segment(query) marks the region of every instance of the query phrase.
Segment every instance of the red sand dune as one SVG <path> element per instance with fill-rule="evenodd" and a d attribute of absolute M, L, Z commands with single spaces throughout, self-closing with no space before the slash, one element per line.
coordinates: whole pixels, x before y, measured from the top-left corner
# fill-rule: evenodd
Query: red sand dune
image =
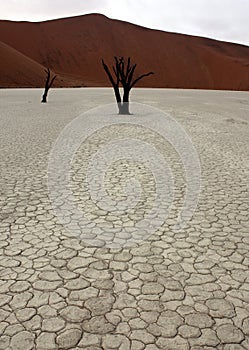
<path fill-rule="evenodd" d="M 35 86 L 39 86 L 43 83 L 44 79 L 44 67 L 38 63 L 9 46 L 0 41 L 1 73 L 1 87 L 13 87 L 21 85 L 23 87 Z"/>
<path fill-rule="evenodd" d="M 0 41 L 0 88 L 17 87 L 39 87 L 43 86 L 46 78 L 45 67 L 34 60 L 28 57 L 20 52 Z M 67 77 L 58 74 L 54 84 L 55 87 L 72 86 L 76 83 Z M 52 72 L 53 76 L 56 73 Z"/>
<path fill-rule="evenodd" d="M 245 90 L 249 90 L 249 47 L 241 45 L 223 42 L 204 38 L 153 30 L 121 21 L 110 19 L 102 15 L 93 14 L 38 23 L 24 22 L 0 21 L 0 40 L 7 45 L 1 44 L 0 49 L 0 87 L 29 87 L 43 86 L 44 74 L 43 67 L 48 66 L 59 75 L 56 86 L 110 86 L 101 65 L 101 57 L 105 58 L 107 63 L 112 63 L 113 56 L 130 56 L 138 65 L 137 74 L 153 70 L 156 74 L 144 79 L 139 86 L 153 87 Z"/>

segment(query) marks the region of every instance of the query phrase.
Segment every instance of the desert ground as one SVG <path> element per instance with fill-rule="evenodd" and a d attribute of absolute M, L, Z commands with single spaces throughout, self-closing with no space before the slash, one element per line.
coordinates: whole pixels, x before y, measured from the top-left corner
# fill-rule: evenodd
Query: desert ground
<path fill-rule="evenodd" d="M 0 208 L 0 349 L 23 350 L 83 349 L 94 350 L 102 349 L 141 350 L 249 350 L 249 161 L 249 92 L 154 89 L 137 89 L 132 93 L 131 100 L 155 107 L 172 116 L 185 129 L 197 152 L 201 167 L 201 184 L 198 205 L 191 219 L 183 230 L 175 232 L 174 227 L 175 214 L 180 208 L 184 194 L 184 172 L 174 151 L 147 130 L 139 130 L 139 136 L 149 143 L 153 142 L 167 158 L 172 166 L 175 183 L 175 199 L 172 211 L 156 232 L 127 248 L 120 247 L 92 246 L 84 241 L 84 237 L 71 234 L 58 220 L 51 204 L 48 187 L 48 164 L 50 151 L 64 127 L 80 114 L 98 106 L 114 102 L 113 91 L 107 88 L 81 89 L 51 89 L 47 104 L 41 104 L 42 89 L 0 89 Z M 91 199 L 81 188 L 84 184 L 85 161 L 105 142 L 114 137 L 109 128 L 103 135 L 101 130 L 85 141 L 77 155 L 77 161 L 73 163 L 73 181 L 77 184 L 74 189 L 81 211 L 92 205 L 89 216 L 92 224 L 85 228 L 87 238 L 90 231 L 102 226 L 107 228 L 129 226 L 132 233 L 133 223 L 138 217 L 121 218 L 91 204 Z M 143 213 L 155 190 L 150 172 L 135 170 L 136 165 L 124 162 L 116 169 L 112 167 L 106 181 L 112 197 L 119 196 L 122 190 L 116 185 L 125 181 L 124 174 L 138 174 L 141 182 L 145 181 L 145 198 L 139 205 L 139 214 Z M 122 129 L 127 137 L 136 137 L 135 129 Z"/>

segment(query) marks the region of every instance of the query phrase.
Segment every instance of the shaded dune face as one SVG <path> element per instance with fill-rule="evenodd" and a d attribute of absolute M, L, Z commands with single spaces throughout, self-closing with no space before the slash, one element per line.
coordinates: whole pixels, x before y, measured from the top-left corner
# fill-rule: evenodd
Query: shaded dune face
<path fill-rule="evenodd" d="M 9 87 L 40 87 L 45 79 L 44 72 L 44 68 L 42 65 L 18 51 L 0 41 L 0 58 L 1 64 L 0 70 L 1 72 L 0 85 L 2 88 Z"/>
<path fill-rule="evenodd" d="M 39 87 L 43 87 L 45 82 L 46 77 L 45 70 L 46 67 L 12 47 L 0 41 L 0 88 L 18 88 Z M 58 74 L 54 84 L 55 87 L 67 87 L 74 86 L 74 84 L 77 84 L 77 79 L 72 79 L 69 77 Z"/>
<path fill-rule="evenodd" d="M 137 74 L 153 70 L 156 74 L 140 82 L 140 87 L 159 87 L 205 89 L 249 90 L 249 47 L 241 45 L 222 42 L 209 39 L 153 30 L 145 28 L 125 22 L 110 19 L 102 15 L 94 14 L 37 23 L 23 22 L 0 21 L 0 81 L 0 87 L 39 87 L 44 85 L 44 67 L 50 67 L 58 76 L 54 86 L 110 86 L 101 65 L 101 58 L 104 57 L 106 62 L 111 64 L 114 56 L 131 56 L 134 62 L 138 63 Z"/>

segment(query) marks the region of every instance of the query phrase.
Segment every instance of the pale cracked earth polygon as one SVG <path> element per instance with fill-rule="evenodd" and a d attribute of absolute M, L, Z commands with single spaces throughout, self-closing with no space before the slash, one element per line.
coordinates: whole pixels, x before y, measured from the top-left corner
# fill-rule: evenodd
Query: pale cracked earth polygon
<path fill-rule="evenodd" d="M 54 142 L 66 124 L 81 113 L 93 107 L 114 101 L 111 89 L 64 89 L 51 91 L 48 105 L 40 104 L 41 90 L 0 90 L 0 208 L 0 349 L 19 350 L 52 350 L 56 349 L 121 350 L 244 350 L 249 349 L 249 198 L 249 93 L 229 92 L 137 89 L 132 96 L 132 100 L 157 107 L 173 116 L 188 132 L 199 155 L 202 169 L 202 184 L 198 207 L 192 219 L 183 231 L 173 234 L 174 211 L 158 231 L 141 243 L 128 249 L 97 248 L 86 246 L 80 239 L 71 236 L 57 220 L 52 210 L 47 187 L 47 166 L 49 153 Z M 87 207 L 94 226 L 86 228 L 86 233 L 104 223 L 108 226 L 123 224 L 132 226 L 132 220 L 136 220 L 149 208 L 141 206 L 135 216 L 119 218 L 92 207 L 84 190 L 84 161 L 102 140 L 112 136 L 107 132 L 93 137 L 85 144 L 73 165 L 75 172 L 75 192 L 81 201 L 82 209 Z M 117 184 L 124 174 L 137 175 L 145 185 L 145 197 L 152 200 L 153 186 L 150 174 L 145 174 L 143 168 L 138 171 L 132 164 L 117 164 L 118 173 L 114 174 L 115 169 L 111 169 L 107 179 Z M 152 141 L 172 158 L 176 184 L 175 199 L 175 212 L 179 208 L 184 190 L 184 183 L 180 166 L 174 159 L 175 154 L 146 132 L 139 137 Z M 122 195 L 122 189 L 115 185 L 116 193 L 110 185 L 110 196 Z M 144 205 L 150 206 L 150 201 L 145 198 Z"/>

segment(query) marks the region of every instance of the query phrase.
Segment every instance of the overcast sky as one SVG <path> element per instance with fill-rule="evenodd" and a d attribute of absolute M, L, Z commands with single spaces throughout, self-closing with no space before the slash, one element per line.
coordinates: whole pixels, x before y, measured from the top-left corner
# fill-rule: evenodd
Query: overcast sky
<path fill-rule="evenodd" d="M 0 15 L 1 19 L 38 21 L 84 14 L 94 12 L 102 13 L 109 17 L 123 20 L 138 24 L 147 27 L 169 31 L 196 35 L 245 44 L 249 46 L 249 0 L 0 0 Z"/>

